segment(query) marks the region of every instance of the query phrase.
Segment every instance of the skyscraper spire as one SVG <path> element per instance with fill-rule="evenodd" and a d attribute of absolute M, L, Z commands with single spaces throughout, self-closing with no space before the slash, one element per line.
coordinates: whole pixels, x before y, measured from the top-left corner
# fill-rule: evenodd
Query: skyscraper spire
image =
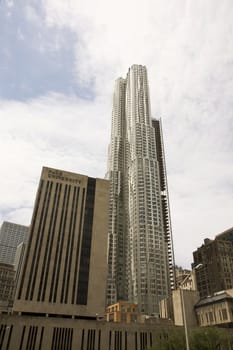
<path fill-rule="evenodd" d="M 108 169 L 107 176 L 110 181 L 109 241 L 108 250 L 108 270 L 107 305 L 120 300 L 126 300 L 137 303 L 141 312 L 147 314 L 158 314 L 158 306 L 159 300 L 167 296 L 174 284 L 173 267 L 174 262 L 165 165 L 161 127 L 160 121 L 152 120 L 151 116 L 149 92 L 146 67 L 139 65 L 134 65 L 129 69 L 126 79 L 120 78 L 116 81 L 113 102 L 111 141 L 109 149 Z"/>

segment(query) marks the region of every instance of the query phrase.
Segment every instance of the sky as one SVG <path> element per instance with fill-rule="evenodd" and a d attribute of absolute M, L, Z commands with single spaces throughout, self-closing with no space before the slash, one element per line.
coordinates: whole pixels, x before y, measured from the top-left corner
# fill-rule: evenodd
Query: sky
<path fill-rule="evenodd" d="M 147 65 L 152 109 L 152 116 L 162 120 L 171 211 L 175 259 L 178 265 L 189 268 L 193 260 L 192 252 L 202 245 L 204 237 L 213 238 L 219 233 L 233 226 L 233 26 L 233 0 L 143 0 L 68 0 L 0 0 L 0 170 L 0 222 L 9 221 L 29 226 L 42 166 L 47 166 L 101 178 L 105 176 L 107 163 L 107 150 L 110 139 L 112 97 L 115 78 L 126 76 L 129 67 L 133 64 Z"/>

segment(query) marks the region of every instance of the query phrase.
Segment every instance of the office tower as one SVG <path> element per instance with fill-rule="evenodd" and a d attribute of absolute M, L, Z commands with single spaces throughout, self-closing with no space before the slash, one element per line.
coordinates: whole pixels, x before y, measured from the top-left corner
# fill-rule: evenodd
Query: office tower
<path fill-rule="evenodd" d="M 15 274 L 14 267 L 11 265 L 3 263 L 0 263 L 0 311 L 8 311 L 8 308 L 12 307 L 13 303 L 14 296 L 15 290 Z"/>
<path fill-rule="evenodd" d="M 3 222 L 3 223 L 0 230 L 0 262 L 2 263 L 14 265 L 15 257 L 17 247 L 20 243 L 26 241 L 29 228 L 27 226 L 19 225 L 14 223 L 8 222 Z"/>
<path fill-rule="evenodd" d="M 205 239 L 203 245 L 193 252 L 194 264 L 192 265 L 196 266 L 200 264 L 202 266 L 196 272 L 196 276 L 197 288 L 200 294 L 200 297 L 204 297 L 211 296 L 215 293 L 223 290 L 232 289 L 233 287 L 233 242 L 223 239 L 221 239 L 221 235 L 218 235 L 215 240 Z"/>
<path fill-rule="evenodd" d="M 97 179 L 69 172 L 44 167 L 42 173 L 35 203 L 29 237 L 28 245 L 24 254 L 24 259 L 18 284 L 14 306 L 14 312 L 54 315 L 69 315 L 75 317 L 96 317 L 96 314 L 103 314 L 105 305 L 105 290 L 107 270 L 107 236 L 109 184 L 107 180 Z"/>
<path fill-rule="evenodd" d="M 151 116 L 149 92 L 146 67 L 139 65 L 134 65 L 129 69 L 126 79 L 120 78 L 116 80 L 113 101 L 111 140 L 109 151 L 107 177 L 110 181 L 109 237 L 108 244 L 108 266 L 107 305 L 113 304 L 120 300 L 126 300 L 133 303 L 138 303 L 140 312 L 147 314 L 159 314 L 158 304 L 160 299 L 166 297 L 174 286 L 174 260 L 170 219 L 167 183 L 161 124 L 160 120 L 152 120 Z"/>

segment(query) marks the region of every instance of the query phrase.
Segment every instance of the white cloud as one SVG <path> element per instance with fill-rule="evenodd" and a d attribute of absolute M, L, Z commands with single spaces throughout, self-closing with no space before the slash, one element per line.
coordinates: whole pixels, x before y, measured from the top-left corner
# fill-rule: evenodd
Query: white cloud
<path fill-rule="evenodd" d="M 94 101 L 81 100 L 74 97 L 52 94 L 23 103 L 5 101 L 0 112 L 4 117 L 4 127 L 1 131 L 8 154 L 3 163 L 5 169 L 2 175 L 6 188 L 8 183 L 7 170 L 12 173 L 10 180 L 17 197 L 15 207 L 20 208 L 22 200 L 31 205 L 34 198 L 31 194 L 43 164 L 96 176 L 103 176 L 106 168 L 107 143 L 110 137 L 111 97 L 114 81 L 119 76 L 125 76 L 129 66 L 134 63 L 145 64 L 148 68 L 151 93 L 152 112 L 155 117 L 162 117 L 165 143 L 173 222 L 173 230 L 177 262 L 188 267 L 192 260 L 192 251 L 202 244 L 202 239 L 206 236 L 212 237 L 220 231 L 232 226 L 232 135 L 233 47 L 233 9 L 232 0 L 195 0 L 177 0 L 166 2 L 159 0 L 127 0 L 111 1 L 107 0 L 83 1 L 43 0 L 44 18 L 38 18 L 31 8 L 25 7 L 29 22 L 36 16 L 35 21 L 44 21 L 45 26 L 54 30 L 54 48 L 60 49 L 66 44 L 59 39 L 60 30 L 69 28 L 75 35 L 74 49 L 75 57 L 73 70 L 76 81 L 84 88 L 92 88 L 95 94 Z M 14 179 L 14 171 L 22 179 L 33 179 L 33 185 L 22 193 Z M 10 198 L 4 189 L 1 201 L 6 201 L 6 205 L 13 206 L 16 197 Z M 47 46 L 43 44 L 45 32 L 39 41 L 39 47 L 43 48 L 45 55 Z M 25 159 L 31 168 L 25 167 Z"/>

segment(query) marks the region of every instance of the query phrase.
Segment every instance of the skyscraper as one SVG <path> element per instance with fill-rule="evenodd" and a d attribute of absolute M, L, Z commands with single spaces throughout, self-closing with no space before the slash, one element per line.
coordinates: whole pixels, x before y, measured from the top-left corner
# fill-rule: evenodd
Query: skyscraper
<path fill-rule="evenodd" d="M 17 288 L 14 306 L 14 311 L 23 313 L 67 315 L 78 317 L 96 317 L 96 314 L 104 314 L 105 298 L 104 287 L 106 283 L 107 267 L 107 239 L 108 205 L 109 185 L 108 181 L 55 169 L 43 167 L 43 169 L 33 213 L 32 222 L 30 228 L 28 245 L 26 249 Z"/>
<path fill-rule="evenodd" d="M 14 223 L 4 221 L 2 225 L 0 231 L 0 262 L 2 263 L 14 265 L 15 261 L 15 257 L 17 246 L 21 243 L 26 241 L 29 228 L 28 226 L 19 225 Z"/>
<path fill-rule="evenodd" d="M 158 306 L 159 300 L 167 296 L 174 285 L 174 273 L 173 269 L 174 263 L 166 173 L 161 126 L 161 120 L 152 120 L 146 67 L 139 65 L 134 65 L 129 69 L 126 79 L 120 78 L 116 80 L 113 101 L 111 140 L 109 151 L 107 177 L 110 181 L 110 200 L 109 223 L 108 258 L 107 305 L 123 300 L 138 303 L 141 312 L 147 314 L 158 314 L 159 310 Z"/>

